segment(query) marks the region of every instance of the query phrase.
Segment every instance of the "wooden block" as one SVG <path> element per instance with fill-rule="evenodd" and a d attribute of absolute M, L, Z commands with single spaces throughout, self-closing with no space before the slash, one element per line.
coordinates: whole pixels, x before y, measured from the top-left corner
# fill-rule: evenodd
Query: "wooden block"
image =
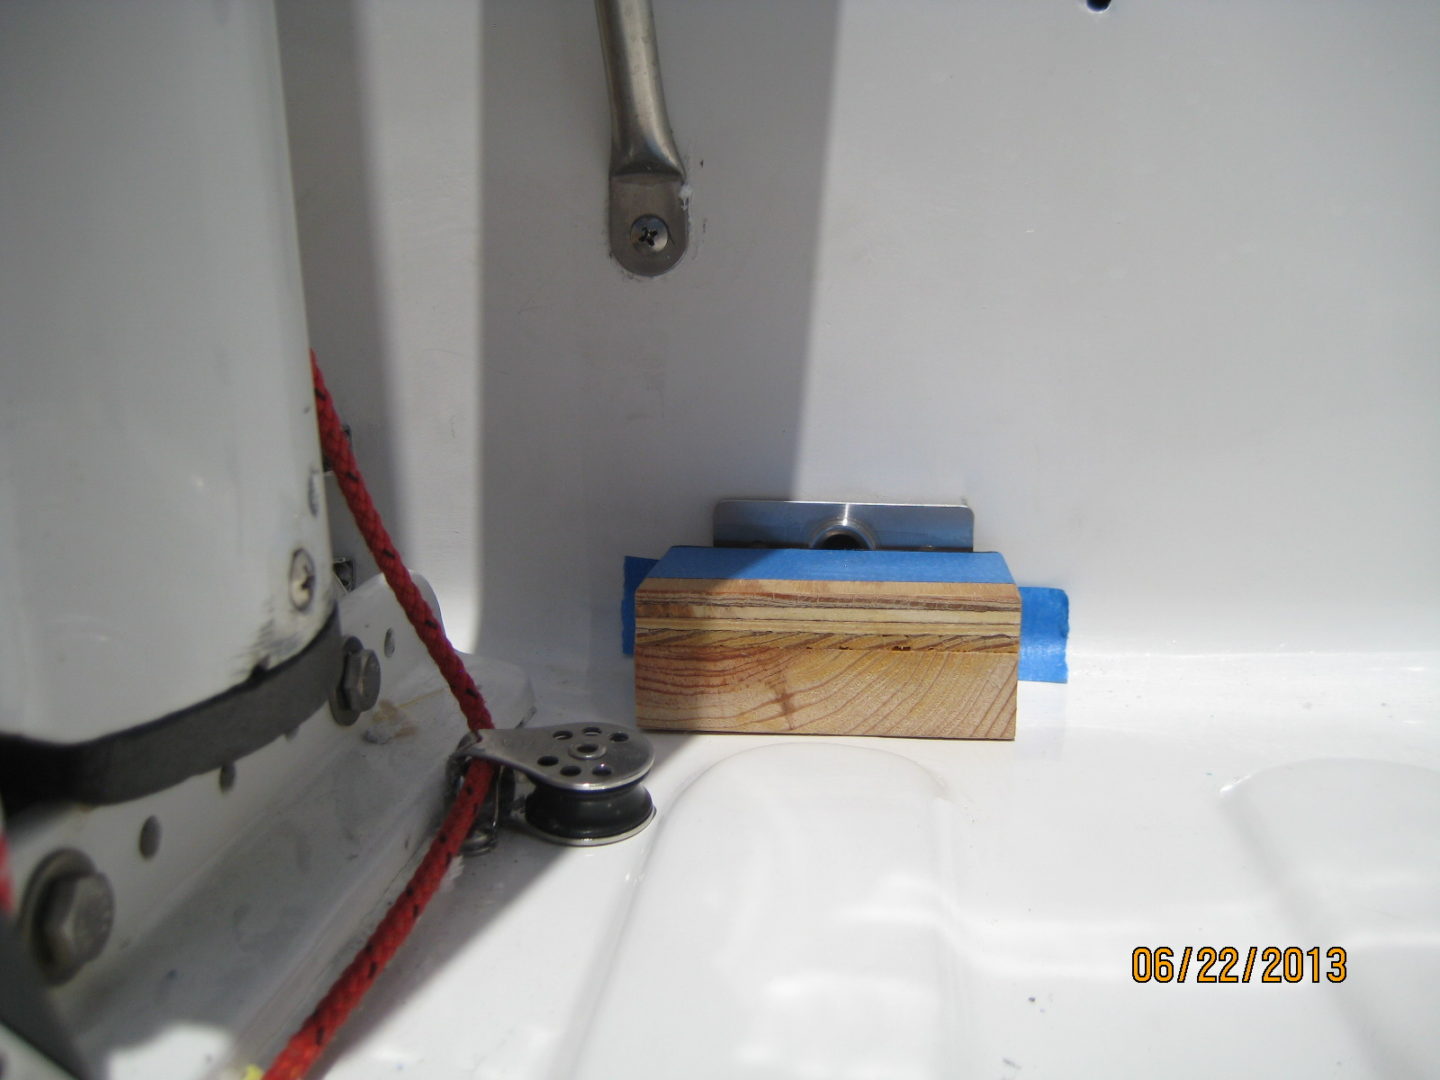
<path fill-rule="evenodd" d="M 769 732 L 1013 739 L 1020 624 L 1020 596 L 998 556 L 938 553 L 801 552 L 753 554 L 749 563 L 731 549 L 674 549 L 685 556 L 662 561 L 636 591 L 636 714 L 641 727 L 664 730 Z M 887 580 L 886 575 L 941 577 L 949 580 Z M 708 569 L 723 570 L 733 576 L 697 577 Z M 755 577 L 780 570 L 791 577 Z"/>

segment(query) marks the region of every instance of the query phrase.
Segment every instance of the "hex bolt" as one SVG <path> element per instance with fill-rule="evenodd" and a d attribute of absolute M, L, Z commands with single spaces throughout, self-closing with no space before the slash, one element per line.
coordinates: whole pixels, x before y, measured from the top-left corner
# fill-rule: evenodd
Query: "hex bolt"
<path fill-rule="evenodd" d="M 44 954 L 46 972 L 53 983 L 61 983 L 71 978 L 85 965 L 101 954 L 111 933 L 114 917 L 114 894 L 108 879 L 97 871 L 60 877 L 46 888 L 38 912 L 38 943 Z"/>
<path fill-rule="evenodd" d="M 378 701 L 381 689 L 381 664 L 374 650 L 360 648 L 346 652 L 339 689 L 340 702 L 347 711 L 358 714 L 373 708 Z"/>
<path fill-rule="evenodd" d="M 634 249 L 641 254 L 660 254 L 669 244 L 669 230 L 665 220 L 653 215 L 642 215 L 633 222 L 630 229 L 630 240 Z"/>
<path fill-rule="evenodd" d="M 289 593 L 292 604 L 297 611 L 306 611 L 313 601 L 316 583 L 315 564 L 310 554 L 303 548 L 295 551 L 290 564 Z"/>

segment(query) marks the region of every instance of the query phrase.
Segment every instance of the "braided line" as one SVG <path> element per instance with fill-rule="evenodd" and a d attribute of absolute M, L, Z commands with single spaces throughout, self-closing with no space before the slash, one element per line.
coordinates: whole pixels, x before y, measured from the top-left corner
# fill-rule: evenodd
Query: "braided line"
<path fill-rule="evenodd" d="M 393 903 L 367 941 L 263 1076 L 265 1080 L 301 1080 L 402 944 L 438 888 L 471 827 L 494 777 L 490 764 L 470 762 L 456 798 L 422 860 L 399 898 Z M 400 604 L 448 684 L 471 730 L 494 727 L 491 716 L 479 691 L 398 554 L 368 492 L 312 350 L 311 364 L 321 445 L 362 536 Z"/>
<path fill-rule="evenodd" d="M 332 468 L 358 529 L 400 604 L 455 696 L 471 730 L 493 728 L 493 723 L 482 697 L 400 557 L 366 487 L 351 447 L 312 350 L 311 365 L 322 450 Z"/>

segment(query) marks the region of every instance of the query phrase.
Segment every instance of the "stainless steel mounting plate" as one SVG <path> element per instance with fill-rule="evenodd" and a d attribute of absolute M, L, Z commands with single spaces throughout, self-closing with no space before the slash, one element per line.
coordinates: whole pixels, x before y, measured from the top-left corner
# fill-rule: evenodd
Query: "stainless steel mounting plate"
<path fill-rule="evenodd" d="M 718 547 L 846 548 L 850 549 L 972 551 L 974 543 L 974 514 L 968 505 L 826 502 L 746 499 L 730 499 L 716 503 L 713 519 L 713 544 Z"/>
<path fill-rule="evenodd" d="M 653 748 L 644 734 L 629 726 L 600 722 L 539 727 L 489 730 L 475 733 L 474 742 L 457 752 L 456 757 L 484 760 L 511 767 L 545 785 L 565 791 L 597 794 L 612 791 L 636 783 L 648 773 L 654 761 Z"/>

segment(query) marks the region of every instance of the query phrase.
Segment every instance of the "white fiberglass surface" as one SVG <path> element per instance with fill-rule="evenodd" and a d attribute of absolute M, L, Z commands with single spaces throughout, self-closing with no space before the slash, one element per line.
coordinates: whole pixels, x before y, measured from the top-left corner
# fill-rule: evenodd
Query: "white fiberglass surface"
<path fill-rule="evenodd" d="M 1014 744 L 751 736 L 660 736 L 652 787 L 661 815 L 645 834 L 606 849 L 558 849 L 518 835 L 463 868 L 341 1041 L 331 1077 L 648 1077 L 861 1078 L 1422 1075 L 1440 1052 L 1430 1019 L 1440 977 L 1440 909 L 1435 838 L 1440 832 L 1440 690 L 1436 656 L 1125 659 L 1081 661 L 1069 687 L 1022 684 L 1020 729 Z M 1184 982 L 1134 981 L 1133 949 L 1173 947 L 1177 969 L 1185 947 L 1237 948 L 1236 983 L 1203 983 L 1193 958 Z M 1347 950 L 1346 979 L 1263 982 L 1264 962 L 1241 979 L 1249 947 Z M 586 703 L 542 686 L 539 722 L 587 716 Z"/>
<path fill-rule="evenodd" d="M 1268 769 L 1235 784 L 1226 793 L 1227 805 L 1248 847 L 1258 857 L 1296 924 L 1310 941 L 1345 942 L 1349 975 L 1343 1001 L 1344 1020 L 1354 1030 L 1365 1033 L 1379 1072 L 1391 1076 L 1424 1075 L 1440 1063 L 1440 1028 L 1432 1021 L 1440 994 L 1440 773 L 1431 765 L 1353 758 L 1309 760 Z"/>
<path fill-rule="evenodd" d="M 966 1044 L 958 991 L 959 958 L 945 912 L 956 893 L 948 871 L 954 806 L 937 776 L 876 744 L 862 747 L 816 741 L 762 746 L 730 756 L 702 772 L 677 801 L 645 862 L 644 876 L 616 939 L 604 990 L 575 1050 L 574 1076 L 595 1079 L 623 1074 L 637 1061 L 655 1075 L 704 1077 L 813 1075 L 940 1076 Z M 689 971 L 683 1009 L 670 1009 L 664 1025 L 636 1024 L 634 1003 L 670 992 L 677 968 Z"/>
<path fill-rule="evenodd" d="M 671 274 L 636 282 L 610 260 L 604 231 L 609 124 L 594 12 L 569 1 L 285 0 L 279 22 L 309 327 L 362 463 L 406 555 L 432 579 L 461 645 L 537 672 L 546 663 L 624 683 L 615 629 L 621 559 L 709 541 L 713 502 L 735 496 L 972 503 L 979 547 L 1003 552 L 1021 582 L 1070 590 L 1078 644 L 1093 650 L 1208 653 L 1440 648 L 1440 370 L 1433 345 L 1440 339 L 1440 141 L 1440 6 L 1421 3 L 1113 3 L 1100 15 L 1082 1 L 654 3 L 667 102 L 691 183 L 692 248 Z"/>
<path fill-rule="evenodd" d="M 1234 4 L 934 3 L 655 4 L 671 119 L 691 176 L 692 248 L 671 275 L 637 283 L 609 261 L 604 234 L 608 121 L 593 13 L 570 3 L 281 3 L 281 39 L 310 329 L 381 505 L 412 561 L 431 576 L 461 643 L 530 672 L 545 719 L 630 716 L 629 664 L 617 651 L 621 558 L 709 540 L 709 510 L 724 496 L 972 501 L 979 547 L 1003 551 L 1021 581 L 1069 590 L 1078 658 L 1069 687 L 1023 685 L 1014 744 L 663 736 L 652 784 L 661 817 L 641 836 L 612 848 L 565 852 L 519 836 L 464 868 L 330 1059 L 334 1077 L 1031 1076 L 1397 1075 L 1436 1055 L 1414 1011 L 1433 1000 L 1434 893 L 1412 864 L 1437 824 L 1420 798 L 1440 761 L 1436 661 L 1387 651 L 1440 648 L 1437 332 L 1439 10 L 1419 4 Z M 1363 961 L 1343 983 L 1140 984 L 1130 976 L 1134 948 L 1350 946 Z M 1354 806 L 1363 832 L 1334 832 L 1329 804 Z M 1348 858 L 1315 862 L 1338 835 Z M 1421 849 L 1364 844 L 1364 831 Z"/>

